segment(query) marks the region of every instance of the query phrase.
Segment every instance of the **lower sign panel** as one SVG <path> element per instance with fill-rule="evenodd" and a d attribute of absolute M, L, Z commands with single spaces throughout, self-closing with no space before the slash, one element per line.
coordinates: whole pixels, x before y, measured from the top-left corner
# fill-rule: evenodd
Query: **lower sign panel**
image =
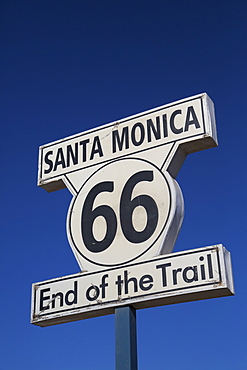
<path fill-rule="evenodd" d="M 156 257 L 150 260 L 139 263 L 93 272 L 85 272 L 32 284 L 32 296 L 31 323 L 40 326 L 47 326 L 89 318 L 110 314 L 113 314 L 116 307 L 130 305 L 138 309 L 218 297 L 233 295 L 234 291 L 231 265 L 230 254 L 221 244 L 208 247 L 180 252 Z"/>

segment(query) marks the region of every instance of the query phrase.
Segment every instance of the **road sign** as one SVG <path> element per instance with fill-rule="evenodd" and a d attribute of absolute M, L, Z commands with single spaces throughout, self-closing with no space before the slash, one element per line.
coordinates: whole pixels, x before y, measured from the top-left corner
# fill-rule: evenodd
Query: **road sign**
<path fill-rule="evenodd" d="M 213 103 L 206 94 L 200 94 L 117 121 L 40 147 L 38 185 L 50 192 L 66 187 L 70 190 L 73 196 L 67 218 L 67 231 L 69 242 L 81 269 L 85 271 L 93 271 L 122 266 L 131 263 L 137 263 L 148 260 L 154 256 L 172 252 L 174 244 L 182 223 L 184 210 L 182 192 L 174 179 L 187 155 L 193 152 L 216 146 L 217 142 Z"/>
<path fill-rule="evenodd" d="M 32 291 L 32 299 L 31 322 L 39 326 L 46 326 L 84 319 L 102 315 L 113 314 L 115 308 L 130 305 L 137 309 L 217 297 L 227 296 L 234 294 L 230 254 L 221 244 L 208 247 L 196 249 L 155 257 L 148 261 L 128 264 L 122 267 L 117 267 L 94 272 L 85 272 L 33 284 Z"/>
<path fill-rule="evenodd" d="M 217 139 L 213 104 L 209 97 L 204 93 L 122 119 L 40 147 L 39 160 L 38 185 L 50 192 L 67 187 L 73 195 L 67 217 L 67 235 L 72 249 L 81 269 L 81 273 L 33 284 L 32 293 L 31 323 L 40 326 L 47 326 L 115 313 L 116 343 L 116 368 L 137 369 L 136 314 L 137 309 L 210 298 L 221 297 L 234 294 L 230 254 L 222 245 L 218 245 L 171 254 L 183 220 L 184 208 L 182 192 L 175 178 L 187 155 L 197 151 L 217 146 Z"/>

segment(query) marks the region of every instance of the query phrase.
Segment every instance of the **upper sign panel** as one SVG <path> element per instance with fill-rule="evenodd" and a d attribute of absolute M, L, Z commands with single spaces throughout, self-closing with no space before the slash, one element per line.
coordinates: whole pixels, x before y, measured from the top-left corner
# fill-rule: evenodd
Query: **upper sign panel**
<path fill-rule="evenodd" d="M 213 103 L 206 94 L 201 94 L 175 102 L 129 117 L 96 128 L 85 132 L 56 141 L 40 147 L 39 162 L 38 185 L 49 191 L 59 190 L 64 187 L 64 176 L 80 170 L 97 166 L 127 156 L 140 155 L 144 157 L 157 148 L 166 147 L 167 151 L 165 167 L 172 176 L 176 175 L 186 155 L 196 151 L 209 148 L 217 145 Z"/>

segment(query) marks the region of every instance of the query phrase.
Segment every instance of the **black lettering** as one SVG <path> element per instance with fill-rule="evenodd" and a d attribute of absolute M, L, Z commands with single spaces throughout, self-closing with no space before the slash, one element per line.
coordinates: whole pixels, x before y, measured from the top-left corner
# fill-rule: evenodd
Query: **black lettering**
<path fill-rule="evenodd" d="M 97 184 L 90 190 L 85 200 L 81 215 L 81 235 L 85 245 L 87 249 L 91 252 L 96 253 L 101 252 L 107 249 L 111 244 L 115 237 L 117 229 L 117 221 L 115 213 L 111 207 L 106 205 L 102 205 L 93 209 L 93 205 L 98 194 L 105 192 L 113 192 L 114 188 L 114 182 L 110 181 L 106 181 Z M 105 220 L 106 224 L 106 231 L 103 240 L 97 240 L 94 235 L 93 226 L 95 220 L 98 216 L 102 216 Z"/>
<path fill-rule="evenodd" d="M 82 162 L 85 162 L 87 159 L 87 154 L 86 147 L 89 142 L 89 139 L 85 139 L 87 140 L 80 141 L 80 143 L 78 144 L 82 145 Z"/>
<path fill-rule="evenodd" d="M 183 271 L 183 275 L 182 273 L 183 279 L 186 283 L 190 283 L 194 281 L 198 281 L 198 275 L 197 266 L 188 266 L 190 267 L 186 267 Z M 192 271 L 193 272 L 193 276 L 190 278 L 188 278 L 187 273 L 188 271 Z"/>
<path fill-rule="evenodd" d="M 120 152 L 123 148 L 124 146 L 124 149 L 128 149 L 129 147 L 129 136 L 128 127 L 124 127 L 121 134 L 121 139 L 119 136 L 119 130 L 116 130 L 112 131 L 112 150 L 114 154 L 117 150 L 117 145 L 115 144 L 118 144 L 118 149 Z"/>
<path fill-rule="evenodd" d="M 64 156 L 62 148 L 59 148 L 57 152 L 54 168 L 54 171 L 56 171 L 58 166 L 61 165 L 63 169 L 64 168 L 66 167 Z"/>
<path fill-rule="evenodd" d="M 132 127 L 131 134 L 131 138 L 133 145 L 138 146 L 142 144 L 144 140 L 145 136 L 145 132 L 143 124 L 139 122 L 138 122 Z M 139 129 L 139 138 L 138 140 L 138 135 L 136 135 L 136 129 Z"/>
<path fill-rule="evenodd" d="M 177 274 L 182 271 L 182 268 L 178 268 L 178 269 L 172 271 L 173 273 L 173 285 L 177 285 Z"/>
<path fill-rule="evenodd" d="M 118 296 L 121 296 L 122 292 L 123 279 L 122 281 L 121 276 L 122 275 L 118 275 L 117 278 L 116 283 L 115 281 L 116 286 L 117 284 Z"/>
<path fill-rule="evenodd" d="M 45 156 L 45 163 L 49 165 L 49 168 L 44 170 L 44 173 L 47 174 L 51 172 L 53 167 L 53 164 L 52 159 L 51 161 L 48 157 L 53 154 L 53 151 L 50 151 L 46 153 Z"/>
<path fill-rule="evenodd" d="M 209 277 L 211 280 L 214 276 L 213 274 L 212 261 L 211 256 L 209 253 L 207 256 L 208 266 Z"/>
<path fill-rule="evenodd" d="M 99 288 L 95 285 L 93 285 L 89 287 L 86 292 L 86 297 L 89 301 L 93 301 L 97 299 L 99 296 L 100 292 Z M 91 293 L 92 291 L 92 296 L 90 295 Z"/>
<path fill-rule="evenodd" d="M 153 182 L 153 171 L 140 171 L 131 176 L 124 186 L 120 200 L 120 219 L 122 230 L 124 235 L 127 240 L 133 243 L 140 243 L 150 238 L 154 232 L 156 228 L 158 221 L 158 210 L 157 205 L 152 197 L 145 195 L 140 195 L 133 198 L 133 194 L 134 188 L 139 182 L 146 181 Z M 137 231 L 134 227 L 132 217 L 134 210 L 137 206 L 141 206 L 145 209 L 147 216 L 147 220 L 145 228 L 141 231 Z"/>
<path fill-rule="evenodd" d="M 168 136 L 167 121 L 167 116 L 165 113 L 163 116 L 162 114 L 163 120 L 163 130 L 164 138 Z"/>
<path fill-rule="evenodd" d="M 150 275 L 145 275 L 141 277 L 139 284 L 141 290 L 146 291 L 150 290 L 153 286 L 153 277 Z M 148 284 L 149 284 L 148 286 L 144 286 Z"/>
<path fill-rule="evenodd" d="M 186 117 L 185 128 L 184 130 L 185 132 L 189 130 L 189 126 L 191 125 L 195 125 L 196 128 L 200 128 L 200 126 L 195 112 L 193 106 L 189 107 L 188 108 Z"/>
<path fill-rule="evenodd" d="M 152 141 L 151 134 L 151 130 L 156 140 L 160 139 L 161 138 L 160 127 L 160 118 L 158 117 L 156 117 L 156 128 L 154 125 L 152 120 L 150 119 L 147 120 L 147 134 L 148 142 L 150 142 Z"/>
<path fill-rule="evenodd" d="M 182 111 L 181 110 L 177 110 L 173 112 L 170 118 L 170 126 L 173 133 L 178 134 L 182 133 L 183 131 L 183 129 L 181 128 L 179 129 L 175 127 L 175 123 L 174 122 L 175 118 L 178 114 L 182 114 Z"/>
<path fill-rule="evenodd" d="M 171 266 L 171 263 L 167 263 L 167 264 L 158 265 L 157 264 L 156 269 L 160 269 L 161 267 L 162 271 L 162 277 L 163 287 L 167 286 L 167 279 L 166 272 L 166 268 Z"/>
<path fill-rule="evenodd" d="M 200 265 L 201 273 L 201 279 L 204 280 L 206 279 L 205 270 L 205 265 L 201 264 L 203 265 Z M 199 259 L 200 261 L 204 261 L 204 257 L 202 255 Z"/>
<path fill-rule="evenodd" d="M 70 161 L 72 158 L 73 165 L 79 164 L 78 163 L 78 143 L 75 143 L 75 147 L 74 152 L 71 145 L 68 145 L 67 148 L 67 167 L 71 166 L 70 165 Z"/>
<path fill-rule="evenodd" d="M 65 301 L 66 305 L 70 305 L 77 304 L 77 284 L 78 284 L 76 280 L 74 283 L 74 289 L 68 291 L 65 295 Z M 69 296 L 72 296 L 72 298 L 70 301 Z"/>
<path fill-rule="evenodd" d="M 52 294 L 52 308 L 55 308 L 55 302 L 57 297 L 59 298 L 60 302 L 60 307 L 64 306 L 63 305 L 63 293 L 61 292 L 59 292 L 55 294 Z"/>
<path fill-rule="evenodd" d="M 96 136 L 94 139 L 92 146 L 91 157 L 90 155 L 90 160 L 92 160 L 96 154 L 99 154 L 100 157 L 104 156 L 103 155 L 103 153 L 100 141 L 99 136 Z"/>
<path fill-rule="evenodd" d="M 134 292 L 137 292 L 138 289 L 137 284 L 137 279 L 134 277 L 128 279 L 128 271 L 124 271 L 124 280 L 125 294 L 128 294 L 129 292 L 128 288 L 129 288 L 128 286 L 130 282 L 133 282 L 134 286 Z"/>
<path fill-rule="evenodd" d="M 48 288 L 40 290 L 40 311 L 42 311 L 48 309 L 49 309 L 49 304 L 44 305 L 44 301 L 49 300 L 50 300 L 50 296 L 46 296 L 45 298 L 44 293 L 51 291 L 50 290 L 50 288 Z"/>
<path fill-rule="evenodd" d="M 105 298 L 105 289 L 108 285 L 108 283 L 106 283 L 106 278 L 110 275 L 106 274 L 102 277 L 102 282 L 100 286 L 100 287 L 102 290 L 102 295 L 101 293 L 102 298 Z"/>

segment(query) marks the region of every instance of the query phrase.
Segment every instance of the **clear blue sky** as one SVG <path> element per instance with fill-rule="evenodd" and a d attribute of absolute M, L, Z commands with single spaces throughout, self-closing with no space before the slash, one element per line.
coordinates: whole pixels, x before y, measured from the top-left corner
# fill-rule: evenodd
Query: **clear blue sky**
<path fill-rule="evenodd" d="M 215 103 L 219 147 L 189 155 L 177 178 L 185 198 L 185 219 L 174 251 L 190 249 L 222 243 L 232 254 L 236 296 L 142 310 L 137 312 L 138 328 L 138 360 L 140 369 L 196 369 L 247 369 L 246 340 L 247 332 L 246 263 L 247 259 L 246 216 L 246 147 L 247 25 L 247 2 L 243 0 L 224 0 L 128 1 L 2 0 L 0 5 L 1 29 L 1 197 L 1 370 L 34 369 L 38 370 L 71 369 L 107 370 L 114 369 L 114 315 L 40 329 L 29 323 L 32 283 L 79 272 L 79 268 L 67 240 L 65 224 L 71 194 L 65 189 L 50 194 L 36 186 L 38 155 L 38 146 L 164 104 L 206 91 Z"/>

